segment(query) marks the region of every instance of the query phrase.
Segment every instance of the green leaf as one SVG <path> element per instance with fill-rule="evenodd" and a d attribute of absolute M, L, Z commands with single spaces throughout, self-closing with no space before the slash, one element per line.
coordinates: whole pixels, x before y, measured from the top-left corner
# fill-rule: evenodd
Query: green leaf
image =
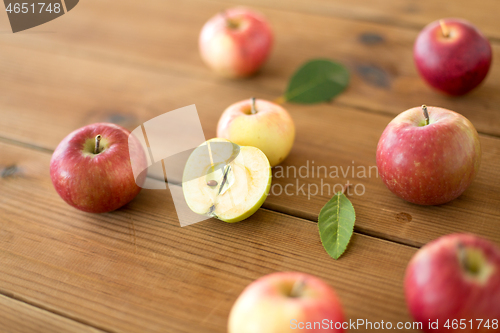
<path fill-rule="evenodd" d="M 290 80 L 286 91 L 284 95 L 284 99 L 289 102 L 307 104 L 318 103 L 328 101 L 342 92 L 348 86 L 349 80 L 349 72 L 343 65 L 326 59 L 316 59 L 308 62 L 296 71 Z"/>
<path fill-rule="evenodd" d="M 326 251 L 332 258 L 337 259 L 343 254 L 349 242 L 352 235 L 355 221 L 355 212 L 351 202 L 342 192 L 338 192 L 321 210 L 319 216 L 318 225 L 321 241 Z"/>

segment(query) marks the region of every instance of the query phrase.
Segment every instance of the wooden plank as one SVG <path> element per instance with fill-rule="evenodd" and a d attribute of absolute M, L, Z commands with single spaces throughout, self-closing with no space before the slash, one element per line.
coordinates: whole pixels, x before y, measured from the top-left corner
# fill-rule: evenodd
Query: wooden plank
<path fill-rule="evenodd" d="M 416 246 L 420 246 L 439 236 L 455 232 L 470 232 L 489 237 L 500 243 L 500 148 L 500 140 L 496 138 L 481 136 L 482 153 L 482 163 L 476 179 L 467 191 L 457 199 L 447 204 L 439 206 L 420 206 L 406 202 L 392 194 L 377 176 L 375 154 L 379 137 L 390 119 L 384 116 L 368 114 L 345 108 L 327 108 L 318 106 L 302 110 L 298 108 L 290 108 L 298 125 L 296 143 L 291 154 L 285 161 L 282 168 L 275 168 L 273 174 L 273 186 L 271 195 L 265 203 L 265 207 L 293 215 L 316 221 L 320 210 L 330 197 L 348 181 L 353 185 L 350 198 L 356 210 L 358 219 L 356 223 L 357 230 L 376 236 Z M 290 197 L 284 191 L 287 185 Z"/>
<path fill-rule="evenodd" d="M 0 294 L 0 331 L 7 333 L 43 333 L 66 332 L 73 332 L 78 333 L 82 332 L 89 333 L 97 333 L 102 331 L 94 328 L 54 314 L 41 309 L 5 296 Z"/>
<path fill-rule="evenodd" d="M 162 113 L 193 103 L 197 105 L 206 138 L 214 137 L 217 122 L 223 109 L 233 102 L 250 97 L 255 92 L 197 80 L 178 78 L 147 71 L 34 51 L 28 55 L 24 49 L 8 46 L 0 56 L 0 70 L 4 80 L 0 81 L 0 90 L 6 93 L 0 97 L 1 116 L 0 135 L 52 150 L 69 132 L 86 124 L 103 121 L 116 122 L 130 129 Z M 275 170 L 273 183 L 282 186 L 299 181 L 300 185 L 287 188 L 295 191 L 295 195 L 271 195 L 265 203 L 267 208 L 316 221 L 320 209 L 332 195 L 325 190 L 309 197 L 297 189 L 303 185 L 314 193 L 314 184 L 328 183 L 332 192 L 334 184 L 345 183 L 348 178 L 353 185 L 362 184 L 366 189 L 365 195 L 351 197 L 358 214 L 357 231 L 411 245 L 419 246 L 441 235 L 457 231 L 472 232 L 500 241 L 500 169 L 500 139 L 482 136 L 483 162 L 477 179 L 464 195 L 450 204 L 438 207 L 422 207 L 406 203 L 390 193 L 378 178 L 360 178 L 340 174 L 339 178 L 325 177 L 294 178 L 292 173 L 284 178 Z M 315 166 L 346 168 L 353 165 L 368 168 L 375 165 L 375 152 L 378 139 L 391 117 L 363 112 L 332 103 L 313 106 L 286 105 L 297 125 L 296 143 L 289 158 L 282 165 L 286 168 L 294 166 L 297 171 L 314 161 Z M 260 94 L 264 98 L 272 98 L 271 95 Z M 280 193 L 277 186 L 274 192 Z"/>
<path fill-rule="evenodd" d="M 124 208 L 113 213 L 97 215 L 80 212 L 65 204 L 54 191 L 49 176 L 49 154 L 0 142 L 0 166 L 12 166 L 0 181 L 1 198 L 0 203 L 0 289 L 54 312 L 112 331 L 143 332 L 224 332 L 229 311 L 234 301 L 246 285 L 260 276 L 276 271 L 303 271 L 319 276 L 335 287 L 346 309 L 347 318 L 397 322 L 410 320 L 405 307 L 402 284 L 405 266 L 416 249 L 362 235 L 355 234 L 344 256 L 338 262 L 330 258 L 322 247 L 315 223 L 261 209 L 245 222 L 233 224 L 210 220 L 184 228 L 179 226 L 173 205 L 166 191 L 143 190 L 135 200 Z"/>
<path fill-rule="evenodd" d="M 273 26 L 276 36 L 276 44 L 270 60 L 259 75 L 249 80 L 230 81 L 217 78 L 204 66 L 198 54 L 197 43 L 198 34 L 204 22 L 212 15 L 228 7 L 227 3 L 196 0 L 170 1 L 122 2 L 118 7 L 113 1 L 90 0 L 80 3 L 78 8 L 64 17 L 24 33 L 0 35 L 2 49 L 8 45 L 24 46 L 28 49 L 39 49 L 70 56 L 92 59 L 110 64 L 118 63 L 175 76 L 190 77 L 257 92 L 261 95 L 270 95 L 274 98 L 283 93 L 290 75 L 306 60 L 319 57 L 333 58 L 346 64 L 353 75 L 349 89 L 337 99 L 337 103 L 375 112 L 394 115 L 412 107 L 423 104 L 445 107 L 461 113 L 471 120 L 480 132 L 500 136 L 500 113 L 495 109 L 500 102 L 500 66 L 493 65 L 489 74 L 482 86 L 470 94 L 460 98 L 446 97 L 432 90 L 420 79 L 413 64 L 412 47 L 418 31 L 411 29 L 325 16 L 312 15 L 269 8 L 255 7 L 268 17 Z M 493 43 L 493 64 L 500 64 L 500 44 Z M 24 62 L 18 65 L 18 71 L 28 66 L 32 59 L 24 57 Z M 479 28 L 483 21 L 478 21 Z"/>
<path fill-rule="evenodd" d="M 278 0 L 274 1 L 256 0 L 222 0 L 228 4 L 237 5 L 271 7 L 277 9 L 338 17 L 404 27 L 409 27 L 420 30 L 429 23 L 442 18 L 455 17 L 466 19 L 480 27 L 484 34 L 496 41 L 500 38 L 500 32 L 496 13 L 500 10 L 500 6 L 497 0 L 480 0 L 472 2 L 465 0 L 446 1 L 418 0 L 405 1 L 389 0 L 352 0 L 347 2 L 340 0 Z"/>

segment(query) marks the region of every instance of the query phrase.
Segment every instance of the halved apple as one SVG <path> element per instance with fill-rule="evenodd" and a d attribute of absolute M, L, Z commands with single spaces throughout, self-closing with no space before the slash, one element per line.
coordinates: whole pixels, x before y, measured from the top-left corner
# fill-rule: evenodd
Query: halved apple
<path fill-rule="evenodd" d="M 271 167 L 265 154 L 257 148 L 248 146 L 241 147 L 225 139 L 216 138 L 207 141 L 195 149 L 188 159 L 184 169 L 182 186 L 185 199 L 188 206 L 195 213 L 214 217 L 229 223 L 238 222 L 249 217 L 258 210 L 265 200 L 269 192 L 272 179 Z"/>

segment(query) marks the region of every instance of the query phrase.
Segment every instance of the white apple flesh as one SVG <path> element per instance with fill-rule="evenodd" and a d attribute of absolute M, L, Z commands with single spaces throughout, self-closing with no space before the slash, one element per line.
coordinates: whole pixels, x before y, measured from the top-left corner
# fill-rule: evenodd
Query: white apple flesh
<path fill-rule="evenodd" d="M 198 214 L 214 217 L 229 223 L 238 222 L 247 218 L 257 211 L 266 199 L 270 188 L 272 177 L 271 169 L 268 160 L 262 151 L 253 147 L 240 147 L 224 139 L 213 139 L 206 142 L 192 152 L 186 163 L 183 175 L 183 191 L 186 202 L 192 211 Z M 228 152 L 227 146 L 232 151 Z"/>
<path fill-rule="evenodd" d="M 287 157 L 291 150 L 295 139 L 295 126 L 293 120 L 287 111 L 279 105 L 265 100 L 257 99 L 249 99 L 234 104 L 228 107 L 223 113 L 218 123 L 217 130 L 217 137 L 227 139 L 241 146 L 251 146 L 256 147 L 263 151 L 269 160 L 271 167 L 278 165 Z"/>
<path fill-rule="evenodd" d="M 341 327 L 345 320 L 343 310 L 335 292 L 328 284 L 316 277 L 308 274 L 297 272 L 278 272 L 264 276 L 248 285 L 238 298 L 232 308 L 229 316 L 228 327 L 228 333 L 283 333 L 300 331 L 315 332 L 345 332 Z M 310 329 L 306 329 L 308 323 L 318 322 L 325 326 L 328 322 L 328 329 L 324 326 Z M 335 329 L 335 323 L 339 323 L 339 329 Z"/>
<path fill-rule="evenodd" d="M 420 249 L 411 260 L 407 267 L 404 285 L 407 305 L 414 319 L 422 323 L 424 332 L 489 332 L 499 330 L 490 328 L 494 320 L 500 321 L 500 248 L 487 240 L 471 234 L 452 234 L 440 238 L 431 242 Z M 454 319 L 459 324 L 463 323 L 461 328 L 454 330 L 445 327 L 447 320 L 450 325 Z M 434 322 L 438 320 L 438 329 L 429 329 L 429 321 Z M 489 330 L 484 326 L 488 320 Z"/>

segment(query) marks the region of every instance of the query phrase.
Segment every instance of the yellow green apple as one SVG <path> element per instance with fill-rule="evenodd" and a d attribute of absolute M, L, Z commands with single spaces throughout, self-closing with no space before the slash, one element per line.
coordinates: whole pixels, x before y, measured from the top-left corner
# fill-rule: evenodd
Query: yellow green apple
<path fill-rule="evenodd" d="M 218 123 L 217 130 L 217 137 L 227 139 L 241 146 L 251 146 L 259 148 L 266 155 L 272 168 L 282 162 L 288 155 L 293 145 L 295 137 L 295 126 L 293 120 L 289 114 L 284 108 L 277 104 L 272 102 L 260 99 L 255 100 L 253 99 L 244 100 L 229 106 L 223 113 Z"/>

